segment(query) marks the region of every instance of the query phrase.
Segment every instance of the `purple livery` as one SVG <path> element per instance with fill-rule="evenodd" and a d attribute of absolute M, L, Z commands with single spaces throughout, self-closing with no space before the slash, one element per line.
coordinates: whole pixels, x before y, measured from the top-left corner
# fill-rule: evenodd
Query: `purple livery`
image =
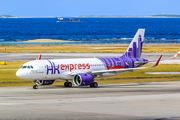
<path fill-rule="evenodd" d="M 113 68 L 115 69 L 119 67 L 119 69 L 122 68 L 133 68 L 141 66 L 147 63 L 148 61 L 147 59 L 141 58 L 142 47 L 143 43 L 144 35 L 144 29 L 140 29 L 142 30 L 138 30 L 132 41 L 129 46 L 125 53 L 120 57 L 116 57 L 102 58 L 98 58 L 106 65 L 107 69 L 113 69 Z"/>

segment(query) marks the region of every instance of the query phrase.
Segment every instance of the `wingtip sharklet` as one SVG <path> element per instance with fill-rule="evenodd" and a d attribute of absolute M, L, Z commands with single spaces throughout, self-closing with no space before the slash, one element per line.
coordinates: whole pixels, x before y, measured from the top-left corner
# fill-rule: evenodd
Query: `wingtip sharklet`
<path fill-rule="evenodd" d="M 161 55 L 156 63 L 153 67 L 159 66 L 158 65 L 162 57 L 162 55 Z"/>

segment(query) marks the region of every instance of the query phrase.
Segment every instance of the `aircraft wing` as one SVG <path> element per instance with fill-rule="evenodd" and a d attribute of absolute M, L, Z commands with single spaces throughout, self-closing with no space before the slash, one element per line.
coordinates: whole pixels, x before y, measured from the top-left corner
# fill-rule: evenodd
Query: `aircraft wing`
<path fill-rule="evenodd" d="M 137 68 L 132 68 L 120 69 L 106 70 L 96 71 L 92 71 L 91 74 L 96 74 L 103 73 L 107 73 L 118 72 L 122 72 L 131 71 L 139 69 L 145 69 L 147 67 L 141 67 Z"/>
<path fill-rule="evenodd" d="M 150 68 L 158 66 L 159 63 L 162 56 L 163 55 L 161 55 L 158 60 L 153 66 L 149 67 L 143 67 L 133 68 L 119 69 L 105 70 L 96 71 L 92 71 L 91 74 L 95 74 L 104 73 L 119 72 L 133 71 L 134 70 L 143 69 Z"/>

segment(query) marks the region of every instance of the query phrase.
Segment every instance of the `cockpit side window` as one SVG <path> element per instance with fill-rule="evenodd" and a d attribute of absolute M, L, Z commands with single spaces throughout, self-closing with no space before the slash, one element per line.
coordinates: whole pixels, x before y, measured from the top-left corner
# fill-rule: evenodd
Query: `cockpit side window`
<path fill-rule="evenodd" d="M 23 66 L 23 68 L 27 68 L 27 66 Z"/>
<path fill-rule="evenodd" d="M 23 69 L 28 68 L 29 69 L 33 69 L 33 66 L 22 66 L 21 68 Z"/>

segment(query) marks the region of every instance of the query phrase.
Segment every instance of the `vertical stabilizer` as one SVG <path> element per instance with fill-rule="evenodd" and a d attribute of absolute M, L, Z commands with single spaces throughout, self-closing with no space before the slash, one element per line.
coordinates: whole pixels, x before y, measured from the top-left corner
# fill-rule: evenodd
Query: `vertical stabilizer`
<path fill-rule="evenodd" d="M 123 57 L 137 58 L 141 58 L 141 54 L 143 43 L 144 37 L 145 29 L 138 29 L 137 33 L 136 34 L 130 44 L 128 48 L 124 54 Z"/>

